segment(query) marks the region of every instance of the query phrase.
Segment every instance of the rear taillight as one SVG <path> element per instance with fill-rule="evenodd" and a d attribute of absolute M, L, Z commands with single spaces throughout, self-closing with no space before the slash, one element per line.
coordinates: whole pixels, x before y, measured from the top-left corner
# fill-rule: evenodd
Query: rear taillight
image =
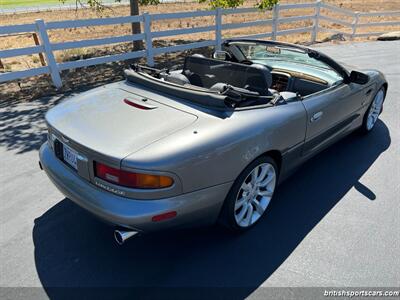
<path fill-rule="evenodd" d="M 100 178 L 108 182 L 118 185 L 132 188 L 147 189 L 156 189 L 170 187 L 174 183 L 173 179 L 167 176 L 159 175 L 154 175 L 139 173 L 134 173 L 114 168 L 98 162 L 95 162 L 95 175 Z"/>

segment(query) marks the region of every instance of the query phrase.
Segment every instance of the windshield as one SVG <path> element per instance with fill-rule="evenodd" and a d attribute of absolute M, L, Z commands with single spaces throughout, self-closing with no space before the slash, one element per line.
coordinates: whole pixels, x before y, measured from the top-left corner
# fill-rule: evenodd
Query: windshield
<path fill-rule="evenodd" d="M 325 69 L 332 70 L 332 68 L 323 62 L 313 58 L 309 57 L 308 54 L 300 49 L 292 48 L 288 47 L 260 44 L 253 43 L 249 44 L 239 43 L 235 44 L 241 51 L 245 57 L 249 60 L 259 60 L 274 61 L 282 61 L 307 65 L 312 67 Z"/>

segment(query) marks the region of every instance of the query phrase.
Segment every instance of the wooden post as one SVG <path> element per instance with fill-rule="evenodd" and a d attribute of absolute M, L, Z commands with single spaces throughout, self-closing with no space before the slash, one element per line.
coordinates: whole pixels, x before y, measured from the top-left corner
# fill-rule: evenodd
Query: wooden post
<path fill-rule="evenodd" d="M 48 35 L 46 29 L 44 21 L 38 18 L 35 22 L 41 43 L 45 51 L 46 62 L 50 69 L 50 73 L 54 86 L 58 89 L 62 87 L 62 81 L 61 79 L 59 70 L 52 51 L 51 46 Z"/>
<path fill-rule="evenodd" d="M 278 26 L 279 20 L 279 4 L 275 4 L 273 8 L 272 25 L 272 37 L 271 37 L 273 41 L 275 41 L 277 37 Z"/>
<path fill-rule="evenodd" d="M 38 53 L 41 63 L 42 66 L 46 66 L 46 63 L 44 58 L 43 53 L 40 52 L 39 55 Z M 35 44 L 36 45 L 38 45 L 36 46 L 40 45 L 40 43 L 38 37 L 36 33 L 34 33 L 32 34 Z"/>
<path fill-rule="evenodd" d="M 313 28 L 312 34 L 311 37 L 311 43 L 315 43 L 317 39 L 318 35 L 319 21 L 321 4 L 321 0 L 318 0 L 316 1 L 315 14 Z"/>
<path fill-rule="evenodd" d="M 216 45 L 215 49 L 217 50 L 221 50 L 222 38 L 222 12 L 221 8 L 217 8 L 215 12 L 216 12 L 215 19 L 215 35 Z"/>
<path fill-rule="evenodd" d="M 352 29 L 351 40 L 353 40 L 356 34 L 357 27 L 359 20 L 359 12 L 355 12 L 354 17 L 354 19 L 352 23 Z"/>
<path fill-rule="evenodd" d="M 151 23 L 151 17 L 149 13 L 145 13 L 143 14 L 144 20 L 144 28 L 146 47 L 146 53 L 147 65 L 152 66 L 150 67 L 154 66 L 154 56 L 152 42 Z"/>

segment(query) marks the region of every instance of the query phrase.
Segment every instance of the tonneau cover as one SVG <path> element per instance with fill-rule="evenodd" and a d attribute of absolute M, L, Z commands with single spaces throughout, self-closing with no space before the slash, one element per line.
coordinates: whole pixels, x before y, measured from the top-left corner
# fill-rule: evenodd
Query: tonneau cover
<path fill-rule="evenodd" d="M 164 93 L 193 102 L 200 105 L 217 109 L 222 110 L 232 109 L 233 108 L 226 104 L 227 99 L 227 95 L 222 95 L 215 92 L 209 91 L 203 91 L 199 89 L 191 88 L 187 86 L 180 86 L 169 82 L 165 82 L 159 79 L 157 79 L 145 73 L 139 72 L 129 69 L 124 71 L 126 77 L 128 81 L 142 85 L 150 89 Z"/>

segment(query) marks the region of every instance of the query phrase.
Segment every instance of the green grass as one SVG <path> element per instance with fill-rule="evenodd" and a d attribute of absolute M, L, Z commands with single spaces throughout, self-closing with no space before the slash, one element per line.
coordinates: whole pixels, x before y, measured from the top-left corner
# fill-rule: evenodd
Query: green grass
<path fill-rule="evenodd" d="M 62 3 L 58 0 L 0 0 L 0 7 L 3 8 L 25 7 L 27 7 L 31 6 L 36 7 L 42 5 L 57 5 Z M 64 2 L 67 3 L 75 3 L 75 0 L 68 0 Z"/>

